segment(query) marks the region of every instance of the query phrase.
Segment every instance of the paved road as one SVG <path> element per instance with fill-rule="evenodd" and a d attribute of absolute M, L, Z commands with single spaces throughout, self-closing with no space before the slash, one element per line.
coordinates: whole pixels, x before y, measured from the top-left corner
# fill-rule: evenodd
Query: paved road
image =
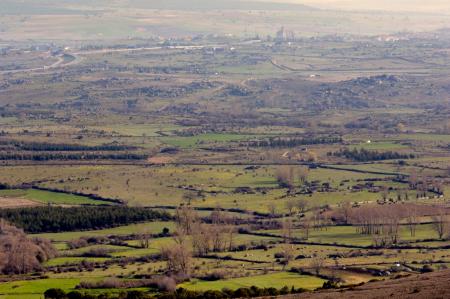
<path fill-rule="evenodd" d="M 136 52 L 139 51 L 150 51 L 167 49 L 184 50 L 200 50 L 205 48 L 224 47 L 224 45 L 199 45 L 195 46 L 164 46 L 150 47 L 130 48 L 110 49 L 112 48 L 104 49 L 92 50 L 80 51 L 71 53 L 67 53 L 61 54 L 57 56 L 57 61 L 50 65 L 46 65 L 39 67 L 24 69 L 10 70 L 0 71 L 0 74 L 10 74 L 31 72 L 35 72 L 51 70 L 59 68 L 63 68 L 77 64 L 83 61 L 83 56 L 108 53 Z M 71 61 L 65 63 L 65 58 L 63 57 L 67 55 L 74 57 Z"/>

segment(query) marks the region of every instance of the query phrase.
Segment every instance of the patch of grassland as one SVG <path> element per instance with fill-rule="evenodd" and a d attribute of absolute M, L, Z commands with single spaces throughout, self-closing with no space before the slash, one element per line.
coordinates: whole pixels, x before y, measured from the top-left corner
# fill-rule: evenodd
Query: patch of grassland
<path fill-rule="evenodd" d="M 20 197 L 45 204 L 71 205 L 91 205 L 112 204 L 109 202 L 98 200 L 94 200 L 87 197 L 69 194 L 47 191 L 32 189 L 23 190 L 17 189 L 11 190 L 0 190 L 0 196 L 7 197 Z"/>
<path fill-rule="evenodd" d="M 92 127 L 93 129 L 102 130 L 109 132 L 114 132 L 126 136 L 132 136 L 137 137 L 142 136 L 151 137 L 155 137 L 162 136 L 157 132 L 164 132 L 164 134 L 169 134 L 173 131 L 182 128 L 176 125 L 166 124 L 157 125 L 149 124 L 121 124 L 119 125 L 113 125 L 97 127 Z"/>
<path fill-rule="evenodd" d="M 312 290 L 323 285 L 324 280 L 316 277 L 300 275 L 293 273 L 282 272 L 278 273 L 248 277 L 236 278 L 226 280 L 214 281 L 213 282 L 207 281 L 194 280 L 190 282 L 182 284 L 179 286 L 187 289 L 200 291 L 209 290 L 220 290 L 224 288 L 235 289 L 242 287 L 248 287 L 252 286 L 263 287 L 271 287 L 280 288 L 284 286 L 308 289 Z"/>
<path fill-rule="evenodd" d="M 403 149 L 407 149 L 409 147 L 407 146 L 402 144 L 391 142 L 373 142 L 369 143 L 362 143 L 348 146 L 351 148 L 354 148 L 370 150 L 387 151 L 391 151 Z"/>
<path fill-rule="evenodd" d="M 95 236 L 118 235 L 125 235 L 138 234 L 143 232 L 154 233 L 160 233 L 163 229 L 165 227 L 169 228 L 170 231 L 174 231 L 175 225 L 173 222 L 163 222 L 157 221 L 153 222 L 134 224 L 125 226 L 121 226 L 113 228 L 100 230 L 95 230 L 74 232 L 54 233 L 37 234 L 32 236 L 46 238 L 58 242 L 63 241 L 67 241 L 79 238 L 85 236 Z"/>
<path fill-rule="evenodd" d="M 185 137 L 166 137 L 160 138 L 161 141 L 169 145 L 175 146 L 183 148 L 189 148 L 199 146 L 203 144 L 219 143 L 223 143 L 236 141 L 246 140 L 257 137 L 254 135 L 230 134 L 207 133 L 207 134 Z"/>
<path fill-rule="evenodd" d="M 42 294 L 47 290 L 51 288 L 57 287 L 62 289 L 66 291 L 72 290 L 80 283 L 80 279 L 74 278 L 62 278 L 60 279 L 50 278 L 48 279 L 44 279 L 25 281 L 18 281 L 8 282 L 0 284 L 0 298 L 11 299 L 19 298 L 23 299 L 28 298 L 32 299 L 43 298 Z"/>
<path fill-rule="evenodd" d="M 359 246 L 369 246 L 373 244 L 372 236 L 360 234 L 356 232 L 356 228 L 351 226 L 333 226 L 317 230 L 311 230 L 308 241 L 329 244 L 341 244 Z M 407 226 L 400 226 L 400 240 L 407 242 L 410 241 L 434 238 L 438 237 L 436 233 L 432 229 L 431 225 L 426 224 L 422 225 L 417 225 L 416 229 L 416 233 L 414 237 L 411 237 L 409 230 Z M 300 238 L 304 236 L 304 230 L 295 230 L 293 235 Z M 282 231 L 276 230 L 274 231 L 264 231 L 267 232 L 274 233 L 280 236 Z"/>
<path fill-rule="evenodd" d="M 413 134 L 400 134 L 395 136 L 394 138 L 401 140 L 408 140 L 421 141 L 442 142 L 450 142 L 450 135 L 446 134 L 428 134 L 417 133 Z"/>

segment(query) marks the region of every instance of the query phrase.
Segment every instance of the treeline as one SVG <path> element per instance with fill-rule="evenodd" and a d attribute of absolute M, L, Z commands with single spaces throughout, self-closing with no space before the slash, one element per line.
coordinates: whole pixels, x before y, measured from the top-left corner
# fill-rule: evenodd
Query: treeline
<path fill-rule="evenodd" d="M 15 160 L 38 161 L 63 160 L 143 160 L 148 158 L 148 156 L 143 154 L 129 153 L 76 153 L 54 152 L 27 153 L 21 152 L 14 153 L 8 152 L 0 152 L 0 160 Z"/>
<path fill-rule="evenodd" d="M 390 151 L 383 152 L 366 150 L 367 149 L 357 149 L 349 150 L 347 147 L 346 149 L 342 149 L 338 152 L 328 153 L 329 156 L 345 157 L 345 158 L 360 162 L 375 161 L 383 160 L 400 159 L 411 159 L 415 158 L 415 154 L 406 154 Z"/>
<path fill-rule="evenodd" d="M 276 296 L 302 293 L 307 290 L 299 288 L 300 289 L 284 287 L 280 289 L 272 288 L 261 288 L 254 286 L 247 288 L 240 288 L 236 290 L 224 289 L 221 291 L 216 290 L 202 291 L 191 291 L 181 288 L 180 288 L 173 292 L 157 294 L 157 295 L 146 293 L 142 291 L 130 291 L 112 295 L 108 293 L 99 295 L 87 294 L 78 291 L 74 291 L 67 293 L 60 289 L 50 289 L 45 292 L 44 295 L 46 299 L 128 299 L 148 299 L 152 298 L 157 299 L 217 299 L 240 298 L 265 297 L 270 296 Z"/>
<path fill-rule="evenodd" d="M 326 144 L 342 143 L 342 138 L 334 136 L 323 136 L 321 137 L 313 137 L 297 138 L 275 137 L 270 138 L 262 140 L 250 141 L 248 145 L 255 147 L 294 147 L 303 145 Z"/>
<path fill-rule="evenodd" d="M 56 207 L 34 207 L 32 208 L 4 209 L 0 209 L 0 217 L 30 233 L 59 232 L 88 230 L 108 228 L 123 225 L 147 221 L 168 221 L 174 218 L 166 212 L 147 208 L 129 207 L 72 207 L 68 208 Z"/>
<path fill-rule="evenodd" d="M 116 151 L 135 150 L 135 147 L 113 144 L 105 144 L 96 146 L 92 146 L 75 144 L 56 144 L 36 142 L 27 142 L 12 140 L 1 140 L 0 143 L 1 146 L 6 146 L 13 147 L 20 150 L 29 151 Z"/>

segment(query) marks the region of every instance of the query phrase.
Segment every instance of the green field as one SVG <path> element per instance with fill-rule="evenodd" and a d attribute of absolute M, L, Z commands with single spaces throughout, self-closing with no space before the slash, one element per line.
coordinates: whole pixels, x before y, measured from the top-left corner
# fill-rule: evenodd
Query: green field
<path fill-rule="evenodd" d="M 0 197 L 17 197 L 24 198 L 44 204 L 67 205 L 109 205 L 112 203 L 108 202 L 99 200 L 94 200 L 87 197 L 76 195 L 55 192 L 32 189 L 28 189 L 24 190 L 20 189 L 15 189 L 13 190 L 0 190 Z"/>
<path fill-rule="evenodd" d="M 80 280 L 75 278 L 63 278 L 61 279 L 52 278 L 48 279 L 42 279 L 27 281 L 18 281 L 3 283 L 0 284 L 0 298 L 5 299 L 39 299 L 43 298 L 43 293 L 48 289 L 52 288 L 57 287 L 67 291 L 74 290 L 76 285 L 80 284 Z"/>
<path fill-rule="evenodd" d="M 302 288 L 311 290 L 322 286 L 324 281 L 319 278 L 308 276 L 304 276 L 292 273 L 281 272 L 279 273 L 248 277 L 236 278 L 214 282 L 210 282 L 194 280 L 194 281 L 180 285 L 182 287 L 192 290 L 220 290 L 224 288 L 233 289 L 237 289 L 243 287 L 257 286 L 262 288 L 270 286 L 277 288 L 281 288 L 285 286 L 298 288 Z"/>
<path fill-rule="evenodd" d="M 96 236 L 119 235 L 125 235 L 138 234 L 146 232 L 155 234 L 159 233 L 166 227 L 170 229 L 171 232 L 174 228 L 174 222 L 156 222 L 142 223 L 116 227 L 107 229 L 75 232 L 53 233 L 37 234 L 33 236 L 35 236 L 49 239 L 58 242 L 67 241 L 79 238 L 83 236 Z"/>
<path fill-rule="evenodd" d="M 209 145 L 213 144 L 217 145 L 224 144 L 228 142 L 234 142 L 252 139 L 259 137 L 256 135 L 234 134 L 223 134 L 209 133 L 207 134 L 203 134 L 190 137 L 166 137 L 160 138 L 161 141 L 169 145 L 185 148 L 200 147 L 204 145 Z"/>
<path fill-rule="evenodd" d="M 308 241 L 322 243 L 331 245 L 334 244 L 339 244 L 359 246 L 369 246 L 373 244 L 373 237 L 369 235 L 358 234 L 355 227 L 347 226 L 334 226 L 332 227 L 327 227 L 317 230 L 311 229 Z M 409 243 L 408 242 L 438 237 L 436 233 L 432 229 L 431 225 L 427 224 L 422 225 L 417 225 L 416 229 L 416 233 L 414 237 L 410 236 L 409 228 L 405 225 L 400 227 L 399 235 L 400 241 Z M 295 230 L 294 236 L 301 238 L 304 238 L 304 230 Z M 276 234 L 281 236 L 282 235 L 280 231 L 267 231 L 267 232 Z"/>

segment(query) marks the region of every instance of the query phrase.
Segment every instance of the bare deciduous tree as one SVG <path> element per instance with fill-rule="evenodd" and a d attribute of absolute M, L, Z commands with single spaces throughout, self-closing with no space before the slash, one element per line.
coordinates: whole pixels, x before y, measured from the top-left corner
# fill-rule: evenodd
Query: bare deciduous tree
<path fill-rule="evenodd" d="M 178 230 L 182 230 L 186 234 L 190 234 L 192 229 L 193 224 L 198 221 L 198 216 L 196 212 L 194 211 L 192 207 L 184 205 L 181 206 L 176 209 L 176 221 L 178 228 Z"/>
<path fill-rule="evenodd" d="M 187 191 L 189 192 L 185 192 L 182 197 L 185 202 L 186 200 L 187 204 L 187 205 L 191 205 L 192 199 L 193 201 L 196 197 L 196 195 L 191 191 Z"/>
<path fill-rule="evenodd" d="M 170 246 L 164 247 L 161 250 L 162 257 L 167 261 L 167 272 L 177 274 L 188 276 L 191 274 L 192 266 L 192 254 L 185 242 L 181 243 L 176 243 Z"/>
<path fill-rule="evenodd" d="M 298 168 L 297 172 L 299 179 L 300 182 L 303 186 L 307 181 L 307 180 L 309 172 L 309 168 L 305 166 L 302 166 Z"/>
<path fill-rule="evenodd" d="M 147 231 L 143 231 L 139 236 L 139 243 L 142 249 L 143 248 L 149 248 L 150 241 L 150 233 Z"/>
<path fill-rule="evenodd" d="M 192 244 L 195 257 L 196 256 L 202 256 L 207 255 L 210 251 L 212 239 L 212 235 L 210 230 L 208 226 L 206 224 L 200 223 L 196 223 L 192 229 Z"/>
<path fill-rule="evenodd" d="M 293 189 L 295 176 L 294 175 L 294 168 L 291 166 L 281 166 L 277 169 L 276 174 L 276 176 L 279 186 L 283 188 L 288 188 L 290 192 Z"/>
<path fill-rule="evenodd" d="M 229 245 L 228 248 L 230 252 L 233 249 L 234 243 L 233 243 L 235 231 L 235 227 L 232 225 L 230 225 L 226 228 L 228 236 L 228 241 Z"/>
<path fill-rule="evenodd" d="M 295 257 L 294 255 L 295 253 L 295 249 L 292 243 L 285 243 L 281 246 L 283 257 L 283 268 L 284 270 Z"/>
<path fill-rule="evenodd" d="M 310 218 L 306 218 L 306 216 L 302 221 L 301 223 L 303 231 L 304 239 L 307 240 L 309 239 L 310 232 L 311 226 L 311 222 L 312 222 Z"/>
<path fill-rule="evenodd" d="M 288 211 L 289 215 L 293 215 L 294 208 L 296 207 L 296 202 L 292 200 L 288 200 L 285 204 L 285 206 Z"/>
<path fill-rule="evenodd" d="M 342 216 L 343 220 L 345 224 L 349 224 L 349 220 L 351 215 L 352 210 L 352 206 L 350 202 L 348 201 L 346 201 L 342 203 L 340 208 L 340 212 Z"/>
<path fill-rule="evenodd" d="M 447 234 L 448 230 L 448 223 L 444 208 L 441 208 L 438 213 L 437 215 L 436 215 L 432 218 L 433 222 L 432 226 L 435 231 L 438 235 L 439 239 L 443 239 L 446 234 Z"/>
<path fill-rule="evenodd" d="M 22 274 L 41 269 L 41 263 L 56 255 L 56 251 L 49 241 L 41 238 L 30 238 L 21 230 L 11 225 L 0 219 L 0 272 L 7 274 Z"/>
<path fill-rule="evenodd" d="M 308 201 L 306 199 L 302 198 L 297 201 L 297 207 L 301 213 L 304 213 L 307 209 L 308 205 Z"/>
<path fill-rule="evenodd" d="M 213 226 L 209 229 L 211 236 L 212 246 L 212 250 L 215 252 L 219 252 L 224 250 L 225 246 L 225 227 L 222 225 L 215 224 L 217 225 L 211 225 Z"/>
<path fill-rule="evenodd" d="M 275 203 L 270 203 L 267 205 L 268 211 L 269 213 L 271 218 L 275 218 L 276 216 L 276 207 Z"/>
<path fill-rule="evenodd" d="M 285 243 L 290 243 L 292 239 L 293 235 L 293 224 L 291 219 L 286 219 L 283 221 L 282 228 L 282 232 L 283 238 Z"/>
<path fill-rule="evenodd" d="M 410 236 L 413 237 L 415 236 L 416 228 L 416 227 L 418 223 L 418 211 L 416 206 L 410 206 L 406 208 L 407 217 L 406 218 L 407 224 L 409 228 L 410 232 Z"/>
<path fill-rule="evenodd" d="M 310 266 L 314 272 L 316 276 L 320 275 L 320 273 L 325 263 L 325 259 L 321 256 L 317 255 L 313 257 L 310 262 Z"/>

